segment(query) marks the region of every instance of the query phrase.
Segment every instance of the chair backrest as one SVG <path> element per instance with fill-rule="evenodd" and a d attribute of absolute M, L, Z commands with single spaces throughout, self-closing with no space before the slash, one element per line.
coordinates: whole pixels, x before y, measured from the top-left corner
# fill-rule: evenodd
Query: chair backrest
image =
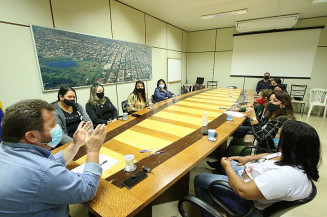
<path fill-rule="evenodd" d="M 327 95 L 327 90 L 325 89 L 317 88 L 315 88 L 310 90 L 310 94 L 309 103 L 313 103 L 317 104 L 326 105 Z"/>
<path fill-rule="evenodd" d="M 126 107 L 128 106 L 128 102 L 129 101 L 125 100 L 121 102 L 122 111 L 124 112 L 128 112 L 127 111 Z"/>
<path fill-rule="evenodd" d="M 296 85 L 292 84 L 291 86 L 290 97 L 293 99 L 302 101 L 304 98 L 305 92 L 306 94 L 307 85 Z"/>
<path fill-rule="evenodd" d="M 309 196 L 306 198 L 294 201 L 283 201 L 277 202 L 272 205 L 268 207 L 263 211 L 263 215 L 264 217 L 268 217 L 280 212 L 285 212 L 290 210 L 291 209 L 309 202 L 313 200 L 317 194 L 317 190 L 315 185 L 312 181 L 312 190 Z"/>
<path fill-rule="evenodd" d="M 218 81 L 207 81 L 207 87 L 218 87 Z"/>
<path fill-rule="evenodd" d="M 233 89 L 237 89 L 237 86 L 229 86 L 226 88 Z"/>
<path fill-rule="evenodd" d="M 185 87 L 181 87 L 181 94 L 184 94 L 189 92 Z"/>
<path fill-rule="evenodd" d="M 196 84 L 201 85 L 204 83 L 204 78 L 202 77 L 197 77 Z"/>

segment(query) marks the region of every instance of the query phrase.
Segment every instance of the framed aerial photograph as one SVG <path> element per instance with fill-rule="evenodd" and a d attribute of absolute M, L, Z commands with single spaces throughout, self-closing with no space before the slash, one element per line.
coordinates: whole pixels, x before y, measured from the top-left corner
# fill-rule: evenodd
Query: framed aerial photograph
<path fill-rule="evenodd" d="M 35 49 L 38 62 L 43 91 L 58 89 L 64 85 L 75 87 L 79 87 L 88 86 L 94 83 L 106 84 L 130 82 L 140 80 L 150 80 L 152 76 L 152 47 L 147 45 L 116 40 L 78 33 L 31 25 L 32 34 L 34 41 Z"/>

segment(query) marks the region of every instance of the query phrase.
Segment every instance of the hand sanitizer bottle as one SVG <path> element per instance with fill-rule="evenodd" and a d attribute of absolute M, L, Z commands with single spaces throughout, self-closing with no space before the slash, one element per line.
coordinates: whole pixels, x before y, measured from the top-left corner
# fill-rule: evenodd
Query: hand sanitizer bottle
<path fill-rule="evenodd" d="M 202 117 L 201 126 L 202 124 L 202 131 L 206 131 L 207 130 L 208 120 L 207 116 L 207 112 L 205 111 L 203 116 Z"/>

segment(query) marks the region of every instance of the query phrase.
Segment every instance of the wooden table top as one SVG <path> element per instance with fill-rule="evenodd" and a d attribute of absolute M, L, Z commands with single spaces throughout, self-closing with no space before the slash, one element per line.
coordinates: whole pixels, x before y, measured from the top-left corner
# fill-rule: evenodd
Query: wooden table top
<path fill-rule="evenodd" d="M 240 97 L 240 89 L 232 89 L 233 93 L 232 98 L 229 98 L 230 89 L 222 88 L 213 88 L 195 91 L 176 97 L 176 100 L 170 99 L 154 104 L 154 110 L 146 108 L 136 113 L 143 115 L 141 119 L 130 116 L 128 121 L 119 120 L 107 126 L 107 138 L 101 152 L 119 161 L 117 164 L 102 174 L 98 190 L 94 199 L 86 204 L 93 210 L 101 216 L 133 216 L 149 204 L 193 168 L 221 144 L 238 128 L 245 118 L 241 118 L 233 117 L 233 121 L 226 121 L 226 115 L 221 113 L 225 111 L 218 108 L 223 107 L 228 109 Z M 120 186 L 120 182 L 133 174 L 122 171 L 126 163 L 123 158 L 127 154 L 134 154 L 139 168 L 143 165 L 149 166 L 155 174 L 150 173 L 148 177 L 129 190 Z M 209 128 L 215 128 L 218 133 L 217 142 L 210 142 L 207 137 L 201 134 L 201 121 L 204 111 L 208 112 Z M 68 165 L 69 170 L 85 162 L 85 154 L 82 147 L 74 161 Z M 162 154 L 152 156 L 148 158 L 139 150 L 157 148 L 166 151 Z M 55 153 L 65 148 L 68 144 L 51 151 Z M 253 92 L 247 92 L 251 102 L 253 105 Z"/>

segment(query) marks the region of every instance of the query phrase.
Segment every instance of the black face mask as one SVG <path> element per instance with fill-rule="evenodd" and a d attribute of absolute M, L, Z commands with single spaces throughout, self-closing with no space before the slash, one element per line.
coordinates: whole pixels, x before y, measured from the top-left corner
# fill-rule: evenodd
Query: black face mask
<path fill-rule="evenodd" d="M 63 102 L 68 106 L 76 107 L 76 104 L 75 100 L 70 100 L 64 99 Z"/>
<path fill-rule="evenodd" d="M 271 77 L 268 76 L 264 76 L 264 79 L 267 80 Z"/>
<path fill-rule="evenodd" d="M 144 91 L 144 89 L 142 88 L 137 88 L 137 91 L 140 93 Z"/>
<path fill-rule="evenodd" d="M 276 105 L 272 103 L 269 103 L 267 106 L 268 111 L 270 112 L 274 112 L 278 110 L 280 110 L 280 105 Z"/>
<path fill-rule="evenodd" d="M 97 97 L 101 99 L 104 97 L 104 92 L 99 92 L 101 93 L 96 93 Z"/>

